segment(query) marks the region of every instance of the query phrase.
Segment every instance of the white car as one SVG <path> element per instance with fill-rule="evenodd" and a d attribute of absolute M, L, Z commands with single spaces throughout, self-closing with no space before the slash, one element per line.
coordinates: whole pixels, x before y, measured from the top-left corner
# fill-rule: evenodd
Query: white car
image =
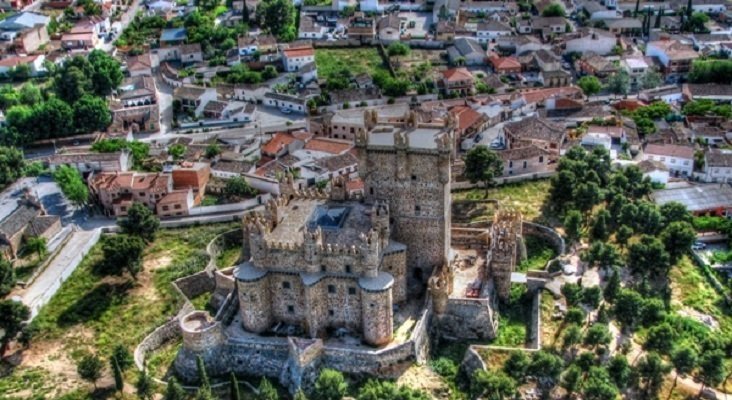
<path fill-rule="evenodd" d="M 703 250 L 706 248 L 706 244 L 702 242 L 698 242 L 698 241 L 691 245 L 692 250 Z"/>
<path fill-rule="evenodd" d="M 288 108 L 281 108 L 280 111 L 285 114 L 291 114 L 292 112 L 292 110 Z"/>

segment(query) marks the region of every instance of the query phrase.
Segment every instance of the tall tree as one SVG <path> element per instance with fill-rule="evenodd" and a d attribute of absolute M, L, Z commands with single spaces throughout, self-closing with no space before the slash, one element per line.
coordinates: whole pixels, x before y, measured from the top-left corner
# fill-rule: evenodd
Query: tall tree
<path fill-rule="evenodd" d="M 568 241 L 571 243 L 578 241 L 580 237 L 582 222 L 582 215 L 579 211 L 575 210 L 571 210 L 566 213 L 563 223 Z"/>
<path fill-rule="evenodd" d="M 0 256 L 0 298 L 1 298 L 8 294 L 12 290 L 15 285 L 16 281 L 15 272 L 14 268 L 11 262 L 7 260 Z"/>
<path fill-rule="evenodd" d="M 294 15 L 294 7 L 292 2 L 288 0 L 266 0 L 258 3 L 256 16 L 260 19 L 260 26 L 266 27 L 268 32 L 276 36 L 281 40 L 286 41 L 294 40 L 294 31 L 295 26 Z"/>
<path fill-rule="evenodd" d="M 134 358 L 130 352 L 125 346 L 121 344 L 117 344 L 114 348 L 112 352 L 112 357 L 115 358 L 122 371 L 124 371 L 131 367 L 134 363 Z"/>
<path fill-rule="evenodd" d="M 135 202 L 128 210 L 127 216 L 124 218 L 119 220 L 118 223 L 123 233 L 136 236 L 141 238 L 147 242 L 151 242 L 155 237 L 155 235 L 160 225 L 160 220 L 154 215 L 152 211 L 143 204 Z"/>
<path fill-rule="evenodd" d="M 4 354 L 9 343 L 14 340 L 23 327 L 24 322 L 30 317 L 30 311 L 27 306 L 20 302 L 12 300 L 2 300 L 0 303 L 0 330 L 5 331 L 0 339 L 0 357 Z"/>
<path fill-rule="evenodd" d="M 196 357 L 196 362 L 198 378 L 198 382 L 200 387 L 210 388 L 210 383 L 203 359 L 199 356 Z"/>
<path fill-rule="evenodd" d="M 111 116 L 108 105 L 103 98 L 92 96 L 87 94 L 81 97 L 74 105 L 74 121 L 76 128 L 79 133 L 88 133 L 105 130 L 111 124 Z"/>
<path fill-rule="evenodd" d="M 704 352 L 699 361 L 699 375 L 703 382 L 702 391 L 703 391 L 704 386 L 715 386 L 721 383 L 725 377 L 725 365 L 724 367 L 725 353 L 721 350 L 713 350 Z"/>
<path fill-rule="evenodd" d="M 235 375 L 232 371 L 230 377 L 230 400 L 240 400 L 241 396 L 240 397 L 239 384 Z"/>
<path fill-rule="evenodd" d="M 97 356 L 93 354 L 85 354 L 77 364 L 77 372 L 80 377 L 85 380 L 93 384 L 96 389 L 96 383 L 101 377 L 103 367 L 103 363 L 101 359 Z"/>
<path fill-rule="evenodd" d="M 138 374 L 138 378 L 136 384 L 136 390 L 137 396 L 144 400 L 150 400 L 154 398 L 155 393 L 154 382 L 148 372 L 146 364 Z"/>
<path fill-rule="evenodd" d="M 168 382 L 165 393 L 163 399 L 166 400 L 184 400 L 188 397 L 185 391 L 180 385 L 175 377 L 171 377 Z"/>
<path fill-rule="evenodd" d="M 32 236 L 27 239 L 25 243 L 25 247 L 27 251 L 34 253 L 38 256 L 38 260 L 42 260 L 47 252 L 47 238 L 40 236 Z"/>
<path fill-rule="evenodd" d="M 577 81 L 577 85 L 581 88 L 584 94 L 588 97 L 600 92 L 602 88 L 602 84 L 596 76 L 588 75 L 581 78 Z"/>
<path fill-rule="evenodd" d="M 87 203 L 89 195 L 87 187 L 78 171 L 73 167 L 62 165 L 56 169 L 53 174 L 54 179 L 61 189 L 62 192 L 75 206 L 80 207 Z"/>
<path fill-rule="evenodd" d="M 665 375 L 670 371 L 670 367 L 665 363 L 657 353 L 652 352 L 646 354 L 637 364 L 636 370 L 640 379 L 644 393 L 647 398 L 651 398 L 657 394 L 663 383 Z"/>
<path fill-rule="evenodd" d="M 259 393 L 256 400 L 279 400 L 279 396 L 276 390 L 266 377 L 263 377 L 260 382 L 258 387 Z"/>
<path fill-rule="evenodd" d="M 140 237 L 123 234 L 118 234 L 113 237 L 105 238 L 102 244 L 102 249 L 104 256 L 104 260 L 99 266 L 99 271 L 105 274 L 120 275 L 127 271 L 135 280 L 142 267 L 142 254 L 145 247 L 145 243 Z"/>
<path fill-rule="evenodd" d="M 501 371 L 492 372 L 478 369 L 473 375 L 471 385 L 471 391 L 476 398 L 481 398 L 489 400 L 499 400 L 513 397 L 517 388 L 516 382 L 510 377 Z"/>
<path fill-rule="evenodd" d="M 111 357 L 110 360 L 111 368 L 113 372 L 113 375 L 115 383 L 115 388 L 117 392 L 122 392 L 124 388 L 124 383 L 123 374 L 121 369 L 115 357 Z"/>
<path fill-rule="evenodd" d="M 488 190 L 494 183 L 494 178 L 501 175 L 503 171 L 503 163 L 499 156 L 495 152 L 490 150 L 485 145 L 478 145 L 469 150 L 465 158 L 465 176 L 472 183 L 482 183 L 486 191 L 486 196 Z"/>
<path fill-rule="evenodd" d="M 676 370 L 676 376 L 674 382 L 675 386 L 679 375 L 684 377 L 692 372 L 697 366 L 699 360 L 697 352 L 690 345 L 681 345 L 672 352 L 671 358 L 673 365 Z"/>
<path fill-rule="evenodd" d="M 0 146 L 0 187 L 4 188 L 6 186 L 14 182 L 20 178 L 25 164 L 22 152 L 17 148 Z"/>
<path fill-rule="evenodd" d="M 664 276 L 670 268 L 670 257 L 663 243 L 657 238 L 647 235 L 643 235 L 638 242 L 634 243 L 629 247 L 628 256 L 628 265 L 634 273 L 644 276 Z"/>
<path fill-rule="evenodd" d="M 696 238 L 696 232 L 690 223 L 677 221 L 672 223 L 662 231 L 661 238 L 670 257 L 670 262 L 675 263 L 683 254 L 687 253 L 690 247 L 694 242 Z"/>
<path fill-rule="evenodd" d="M 122 81 L 123 77 L 120 64 L 117 60 L 100 50 L 94 49 L 88 56 L 88 60 L 93 72 L 91 79 L 93 90 L 99 96 L 108 96 L 113 90 L 117 88 Z"/>
<path fill-rule="evenodd" d="M 628 73 L 621 69 L 618 73 L 616 73 L 609 78 L 607 86 L 610 92 L 616 95 L 627 95 L 629 90 L 630 84 L 630 79 Z"/>

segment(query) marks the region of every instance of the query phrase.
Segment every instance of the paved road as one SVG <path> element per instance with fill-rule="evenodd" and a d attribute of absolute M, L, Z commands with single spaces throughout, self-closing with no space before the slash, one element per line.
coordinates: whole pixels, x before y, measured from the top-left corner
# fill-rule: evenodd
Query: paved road
<path fill-rule="evenodd" d="M 139 0 L 133 0 L 132 4 L 128 8 L 121 16 L 119 21 L 121 25 L 121 29 L 118 33 L 118 35 L 122 33 L 133 19 L 139 10 L 140 3 Z M 102 40 L 97 44 L 97 48 L 109 53 L 114 49 L 114 40 L 107 42 L 106 40 Z"/>
<path fill-rule="evenodd" d="M 47 267 L 28 288 L 19 293 L 22 302 L 30 308 L 31 312 L 31 320 L 35 317 L 42 306 L 46 304 L 55 293 L 64 281 L 68 278 L 91 248 L 99 239 L 100 229 L 89 231 L 80 230 L 72 233 L 71 237 L 65 245 Z"/>

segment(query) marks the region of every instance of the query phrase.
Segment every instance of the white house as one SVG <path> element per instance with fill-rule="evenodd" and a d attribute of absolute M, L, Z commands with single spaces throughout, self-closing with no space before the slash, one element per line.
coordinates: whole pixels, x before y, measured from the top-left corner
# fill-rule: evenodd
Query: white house
<path fill-rule="evenodd" d="M 617 40 L 615 36 L 607 31 L 599 29 L 589 29 L 581 34 L 580 37 L 573 39 L 567 40 L 564 54 L 571 53 L 583 53 L 592 52 L 599 55 L 607 55 L 612 53 L 613 49 L 617 44 Z"/>
<path fill-rule="evenodd" d="M 590 20 L 599 20 L 619 18 L 621 17 L 620 13 L 616 10 L 612 9 L 609 9 L 598 2 L 590 0 L 582 3 L 582 7 L 589 16 Z"/>
<path fill-rule="evenodd" d="M 321 39 L 325 36 L 327 32 L 327 28 L 318 23 L 314 16 L 307 15 L 301 15 L 300 20 L 298 37 L 301 39 L 313 39 L 317 40 Z"/>
<path fill-rule="evenodd" d="M 29 68 L 29 75 L 35 77 L 45 74 L 47 71 L 44 66 L 45 56 L 41 54 L 42 55 L 20 56 L 14 56 L 2 59 L 0 59 L 0 75 L 6 75 L 13 69 L 20 65 L 27 65 Z"/>
<path fill-rule="evenodd" d="M 477 26 L 476 35 L 479 42 L 484 43 L 492 41 L 497 38 L 501 36 L 510 36 L 512 33 L 512 29 L 511 27 L 500 22 L 492 20 L 488 20 L 478 23 Z"/>
<path fill-rule="evenodd" d="M 732 182 L 732 152 L 722 150 L 712 149 L 705 153 L 704 158 L 705 162 L 701 179 L 707 182 Z"/>
<path fill-rule="evenodd" d="M 674 104 L 683 100 L 683 90 L 677 85 L 668 85 L 666 86 L 662 86 L 655 88 L 646 90 L 639 93 L 638 98 L 641 100 L 649 102 L 658 101 L 662 101 L 668 104 Z"/>
<path fill-rule="evenodd" d="M 605 134 L 597 132 L 588 132 L 582 136 L 581 143 L 582 146 L 595 147 L 603 146 L 606 150 L 611 151 L 612 141 L 611 137 Z"/>
<path fill-rule="evenodd" d="M 289 72 L 293 72 L 297 71 L 304 66 L 311 63 L 314 63 L 315 59 L 315 53 L 313 48 L 309 46 L 305 47 L 296 47 L 283 50 L 283 62 L 285 70 Z"/>
<path fill-rule="evenodd" d="M 631 80 L 631 85 L 637 85 L 642 76 L 649 70 L 649 66 L 647 62 L 641 57 L 634 57 L 622 60 L 622 66 L 628 74 Z"/>
<path fill-rule="evenodd" d="M 645 147 L 643 158 L 645 160 L 658 161 L 662 163 L 669 169 L 670 173 L 676 176 L 689 176 L 693 173 L 694 155 L 694 148 L 689 146 L 666 144 L 650 144 Z"/>
<path fill-rule="evenodd" d="M 264 95 L 263 105 L 274 107 L 284 110 L 288 110 L 302 114 L 307 114 L 307 109 L 306 104 L 307 100 L 305 98 L 287 94 L 273 92 L 269 92 Z"/>
<path fill-rule="evenodd" d="M 670 176 L 668 168 L 662 163 L 657 161 L 645 160 L 637 164 L 638 168 L 642 171 L 644 178 L 648 177 L 652 183 L 667 184 Z"/>

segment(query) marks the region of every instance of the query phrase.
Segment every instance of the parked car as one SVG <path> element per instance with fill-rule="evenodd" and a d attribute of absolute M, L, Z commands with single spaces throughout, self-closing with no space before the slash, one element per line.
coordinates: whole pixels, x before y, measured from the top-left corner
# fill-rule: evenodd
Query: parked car
<path fill-rule="evenodd" d="M 288 108 L 283 108 L 285 107 L 281 108 L 280 107 L 280 111 L 285 114 L 291 114 L 292 112 L 292 110 Z"/>
<path fill-rule="evenodd" d="M 706 248 L 707 247 L 705 243 L 696 241 L 692 246 L 692 250 L 702 250 Z"/>

